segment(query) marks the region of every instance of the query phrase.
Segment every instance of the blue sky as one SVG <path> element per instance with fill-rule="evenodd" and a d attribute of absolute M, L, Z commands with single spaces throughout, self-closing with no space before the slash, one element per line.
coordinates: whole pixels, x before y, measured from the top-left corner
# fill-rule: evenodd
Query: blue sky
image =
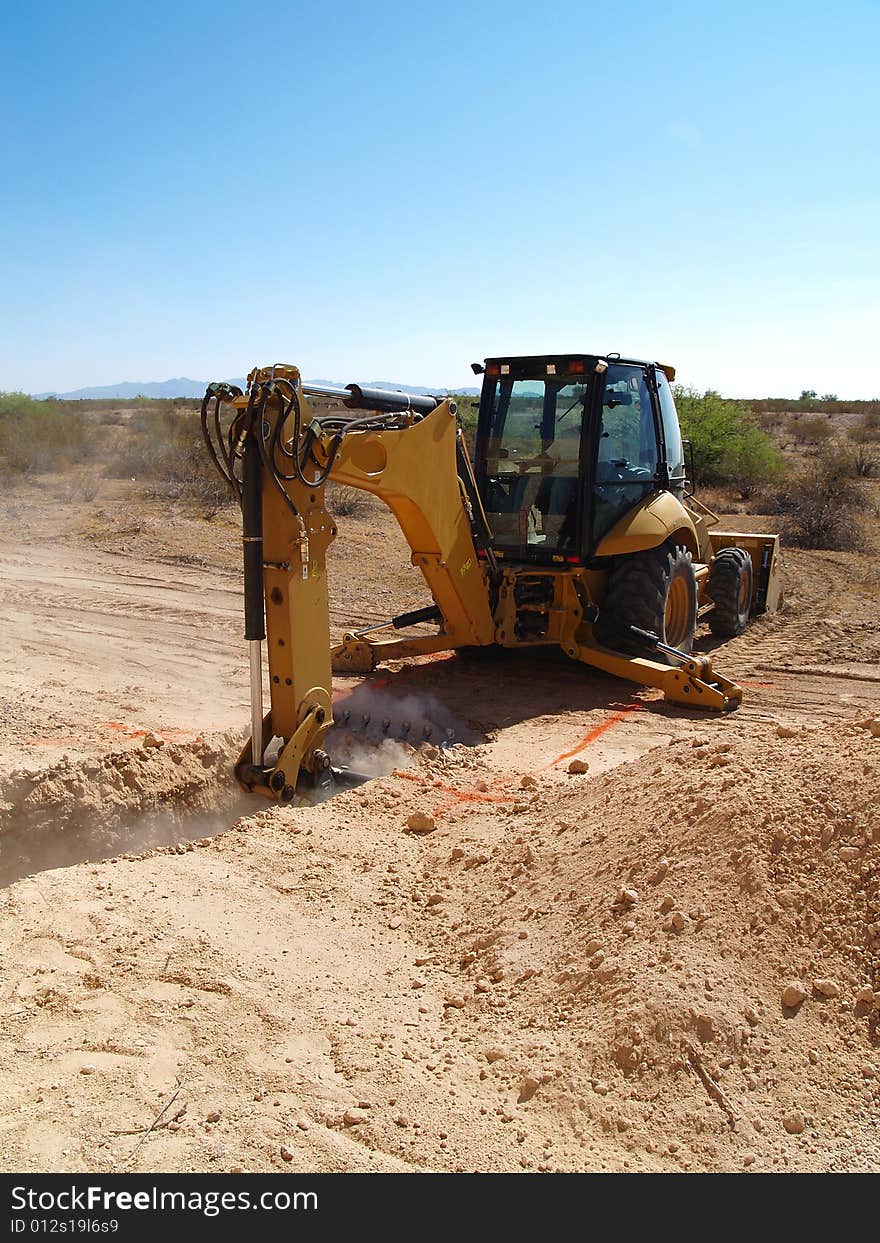
<path fill-rule="evenodd" d="M 717 4 L 707 0 L 518 3 L 262 2 L 39 3 L 7 0 L 0 63 L 0 141 L 3 153 L 0 389 L 57 390 L 115 381 L 241 375 L 254 364 L 290 360 L 314 378 L 383 378 L 428 385 L 473 383 L 468 362 L 489 355 L 574 349 L 650 356 L 677 364 L 680 380 L 734 395 L 795 395 L 805 387 L 852 397 L 880 395 L 876 358 L 880 336 L 880 130 L 880 4 L 875 0 Z"/>

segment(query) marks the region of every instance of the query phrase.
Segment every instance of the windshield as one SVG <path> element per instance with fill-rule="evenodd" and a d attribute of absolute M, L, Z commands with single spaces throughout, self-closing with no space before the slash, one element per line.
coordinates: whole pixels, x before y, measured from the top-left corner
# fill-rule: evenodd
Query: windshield
<path fill-rule="evenodd" d="M 577 523 L 577 504 L 581 435 L 587 391 L 586 376 L 576 376 L 547 376 L 537 379 L 502 376 L 495 383 L 489 414 L 485 461 L 484 503 L 497 545 L 515 547 L 542 546 L 549 551 L 575 547 Z"/>

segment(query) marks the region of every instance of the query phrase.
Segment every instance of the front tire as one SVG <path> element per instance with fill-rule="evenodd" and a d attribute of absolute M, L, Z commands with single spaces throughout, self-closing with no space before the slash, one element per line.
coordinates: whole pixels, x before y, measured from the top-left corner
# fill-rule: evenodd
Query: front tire
<path fill-rule="evenodd" d="M 747 552 L 739 548 L 731 547 L 720 550 L 712 563 L 706 593 L 715 606 L 708 615 L 708 622 L 713 636 L 729 638 L 739 636 L 744 632 L 748 624 L 751 607 L 753 575 L 752 561 Z"/>
<path fill-rule="evenodd" d="M 627 627 L 632 625 L 656 635 L 661 641 L 686 652 L 692 649 L 696 627 L 697 609 L 697 584 L 690 553 L 684 547 L 666 543 L 657 548 L 619 558 L 609 572 L 604 605 L 596 623 L 596 636 L 602 644 L 627 654 L 643 652 L 645 647 L 627 636 Z M 658 653 L 657 660 L 666 661 L 666 657 Z"/>

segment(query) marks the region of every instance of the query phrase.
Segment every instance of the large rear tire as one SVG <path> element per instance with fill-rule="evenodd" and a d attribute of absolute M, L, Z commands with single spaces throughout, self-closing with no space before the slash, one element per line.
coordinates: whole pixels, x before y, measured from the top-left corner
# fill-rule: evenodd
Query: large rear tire
<path fill-rule="evenodd" d="M 604 604 L 596 624 L 596 636 L 604 645 L 628 654 L 644 652 L 644 646 L 626 635 L 627 627 L 632 625 L 656 635 L 660 640 L 685 652 L 691 652 L 696 628 L 697 606 L 697 584 L 690 553 L 683 547 L 667 543 L 655 549 L 619 558 L 609 573 Z M 656 659 L 666 661 L 665 657 L 658 653 Z"/>
<path fill-rule="evenodd" d="M 712 634 L 718 637 L 736 637 L 744 632 L 748 624 L 751 609 L 753 570 L 751 558 L 745 550 L 732 547 L 720 550 L 712 563 L 706 593 L 715 606 L 708 615 L 708 621 Z"/>

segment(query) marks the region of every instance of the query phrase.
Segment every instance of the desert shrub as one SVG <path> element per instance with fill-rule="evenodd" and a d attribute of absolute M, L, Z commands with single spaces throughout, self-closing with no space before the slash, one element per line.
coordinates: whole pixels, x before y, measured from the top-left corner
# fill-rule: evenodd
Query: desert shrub
<path fill-rule="evenodd" d="M 457 417 L 464 434 L 469 450 L 472 450 L 476 432 L 479 409 L 479 398 L 469 395 L 456 395 L 452 395 L 457 405 Z"/>
<path fill-rule="evenodd" d="M 788 420 L 786 429 L 791 438 L 799 444 L 819 444 L 829 440 L 832 435 L 833 429 L 829 418 L 821 414 L 816 414 Z"/>
<path fill-rule="evenodd" d="M 864 487 L 853 476 L 846 456 L 828 447 L 823 450 L 781 488 L 767 497 L 766 504 L 770 512 L 777 512 L 783 516 L 782 535 L 791 545 L 813 549 L 850 550 L 864 547 L 866 540 L 862 517 L 870 507 Z"/>
<path fill-rule="evenodd" d="M 762 490 L 767 484 L 780 476 L 782 472 L 782 462 L 777 450 L 758 429 L 753 429 L 743 435 L 736 452 L 730 475 L 730 481 L 739 492 L 743 500 L 748 500 Z"/>
<path fill-rule="evenodd" d="M 146 483 L 151 496 L 193 499 L 215 509 L 233 500 L 230 491 L 215 469 L 202 438 L 199 413 L 192 408 L 175 406 L 163 401 L 139 409 L 132 415 L 128 425 L 117 438 L 107 471 L 118 478 L 128 477 Z"/>
<path fill-rule="evenodd" d="M 872 411 L 880 412 L 880 399 L 826 400 L 817 396 L 810 398 L 787 399 L 783 398 L 750 398 L 747 403 L 751 409 L 757 412 L 768 412 L 773 411 L 781 413 L 804 412 L 812 414 L 821 413 L 835 414 L 844 411 L 851 413 L 862 414 Z"/>
<path fill-rule="evenodd" d="M 51 471 L 84 460 L 89 451 L 90 440 L 82 411 L 62 408 L 58 403 L 34 399 L 21 392 L 0 392 L 0 472 L 8 476 Z"/>
<path fill-rule="evenodd" d="M 329 484 L 327 491 L 327 502 L 330 513 L 337 517 L 350 517 L 362 512 L 366 505 L 367 497 L 364 492 L 354 487 Z"/>
<path fill-rule="evenodd" d="M 880 475 L 880 450 L 876 445 L 862 441 L 855 443 L 849 447 L 844 456 L 846 462 L 853 475 L 860 478 L 870 478 Z"/>
<path fill-rule="evenodd" d="M 58 495 L 61 499 L 70 502 L 90 502 L 94 500 L 101 489 L 103 475 L 100 470 L 92 469 L 85 469 L 67 475 Z"/>
<path fill-rule="evenodd" d="M 745 498 L 780 475 L 782 462 L 780 454 L 758 423 L 756 416 L 742 403 L 724 399 L 716 392 L 709 390 L 701 394 L 695 389 L 676 386 L 674 393 L 683 436 L 692 443 L 696 482 L 702 484 L 734 484 Z"/>
<path fill-rule="evenodd" d="M 870 409 L 864 412 L 860 422 L 851 426 L 848 431 L 849 439 L 859 443 L 880 443 L 880 409 Z"/>
<path fill-rule="evenodd" d="M 780 411 L 772 410 L 764 410 L 756 413 L 756 420 L 763 431 L 768 432 L 778 432 L 784 425 L 784 418 Z"/>

